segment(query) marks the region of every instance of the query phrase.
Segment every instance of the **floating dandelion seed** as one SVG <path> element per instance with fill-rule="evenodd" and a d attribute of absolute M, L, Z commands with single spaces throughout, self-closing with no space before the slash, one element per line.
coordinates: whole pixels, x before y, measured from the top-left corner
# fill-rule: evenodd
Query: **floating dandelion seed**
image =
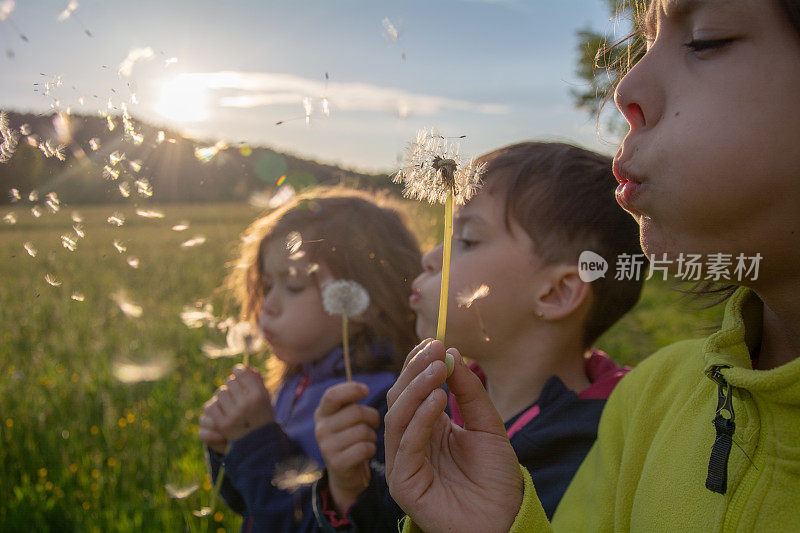
<path fill-rule="evenodd" d="M 139 318 L 143 315 L 143 311 L 142 307 L 129 300 L 123 291 L 117 291 L 111 295 L 111 299 L 118 305 L 123 314 L 130 318 Z"/>
<path fill-rule="evenodd" d="M 207 147 L 199 148 L 195 148 L 194 151 L 195 156 L 200 162 L 205 163 L 209 162 L 212 159 L 222 150 L 227 149 L 228 146 L 226 142 L 222 141 L 218 141 L 215 145 Z"/>
<path fill-rule="evenodd" d="M 17 220 L 17 218 L 14 212 L 9 212 L 3 217 L 3 221 L 5 224 L 12 225 L 16 224 Z"/>
<path fill-rule="evenodd" d="M 72 226 L 75 233 L 79 238 L 85 238 L 85 232 L 82 226 L 78 224 L 75 224 Z"/>
<path fill-rule="evenodd" d="M 32 242 L 28 241 L 23 244 L 23 247 L 28 254 L 32 257 L 36 257 L 37 253 L 37 249 L 34 246 Z"/>
<path fill-rule="evenodd" d="M 255 323 L 245 321 L 234 324 L 228 331 L 226 338 L 227 347 L 233 354 L 245 354 L 254 353 L 260 350 L 264 347 L 264 339 L 261 331 Z"/>
<path fill-rule="evenodd" d="M 116 125 L 112 117 L 108 115 L 107 120 L 107 127 L 109 131 L 113 131 L 116 127 Z M 110 100 L 109 103 L 110 105 Z"/>
<path fill-rule="evenodd" d="M 35 202 L 39 200 L 39 195 L 38 191 L 34 190 L 32 190 L 29 194 L 27 199 L 31 202 Z"/>
<path fill-rule="evenodd" d="M 92 151 L 96 151 L 99 149 L 100 145 L 100 139 L 96 137 L 89 140 L 89 144 L 90 148 Z"/>
<path fill-rule="evenodd" d="M 119 176 L 119 171 L 107 165 L 105 165 L 103 169 L 103 173 L 104 177 L 105 177 L 112 180 L 117 180 Z"/>
<path fill-rule="evenodd" d="M 72 212 L 71 217 L 72 221 L 78 224 L 83 222 L 83 217 L 77 212 Z"/>
<path fill-rule="evenodd" d="M 473 303 L 477 300 L 484 298 L 489 295 L 490 290 L 486 284 L 482 284 L 477 288 L 473 290 L 466 290 L 458 294 L 456 299 L 459 306 L 463 306 L 469 309 Z"/>
<path fill-rule="evenodd" d="M 310 118 L 313 111 L 313 103 L 310 97 L 303 97 L 303 106 L 304 108 L 306 125 L 310 124 Z"/>
<path fill-rule="evenodd" d="M 187 223 L 180 223 L 175 225 L 170 228 L 174 231 L 179 232 L 187 230 L 189 228 L 189 224 Z"/>
<path fill-rule="evenodd" d="M 271 209 L 275 209 L 290 202 L 295 198 L 296 194 L 292 186 L 290 185 L 283 185 L 269 201 L 268 206 Z"/>
<path fill-rule="evenodd" d="M 26 123 L 22 125 L 21 124 L 20 128 L 20 132 L 23 136 L 27 136 L 31 134 L 32 130 L 30 125 Z"/>
<path fill-rule="evenodd" d="M 7 162 L 12 156 L 18 144 L 19 134 L 15 131 L 9 128 L 6 111 L 0 111 L 0 136 L 3 140 L 0 144 L 0 163 Z"/>
<path fill-rule="evenodd" d="M 369 294 L 364 287 L 355 281 L 347 280 L 339 280 L 325 283 L 322 288 L 323 307 L 329 315 L 342 315 L 342 341 L 347 381 L 352 381 L 352 374 L 349 355 L 348 319 L 363 314 L 369 306 L 370 299 Z"/>
<path fill-rule="evenodd" d="M 326 116 L 330 116 L 330 111 L 329 102 L 327 97 L 323 97 L 322 100 L 322 104 L 323 114 Z"/>
<path fill-rule="evenodd" d="M 156 140 L 157 144 L 161 144 L 165 139 L 165 132 L 163 131 L 159 131 L 157 134 Z"/>
<path fill-rule="evenodd" d="M 286 248 L 289 254 L 293 255 L 297 253 L 302 245 L 302 237 L 300 233 L 296 231 L 292 231 L 287 235 L 286 242 Z"/>
<path fill-rule="evenodd" d="M 75 251 L 77 248 L 77 237 L 70 235 L 64 234 L 66 235 L 61 235 L 61 243 L 64 248 L 70 251 Z"/>
<path fill-rule="evenodd" d="M 119 227 L 125 223 L 125 217 L 122 213 L 116 212 L 107 218 L 107 222 L 112 225 Z"/>
<path fill-rule="evenodd" d="M 42 214 L 42 212 L 39 206 L 33 206 L 31 209 L 31 214 L 36 218 L 40 218 Z"/>
<path fill-rule="evenodd" d="M 199 485 L 196 483 L 190 485 L 184 486 L 179 486 L 172 484 L 168 484 L 164 486 L 168 494 L 171 498 L 181 500 L 186 498 L 192 494 L 198 489 Z"/>
<path fill-rule="evenodd" d="M 15 8 L 15 0 L 4 0 L 0 5 L 0 22 L 6 21 Z"/>
<path fill-rule="evenodd" d="M 151 185 L 147 179 L 140 179 L 135 181 L 135 186 L 136 184 L 138 194 L 143 197 L 152 197 L 153 193 L 153 190 Z"/>
<path fill-rule="evenodd" d="M 449 274 L 454 202 L 460 205 L 466 203 L 480 187 L 480 179 L 486 164 L 477 165 L 471 161 L 465 164 L 459 156 L 458 145 L 448 144 L 447 139 L 434 130 L 422 130 L 417 133 L 416 140 L 408 146 L 405 166 L 393 176 L 393 182 L 404 184 L 404 196 L 435 203 L 445 203 L 443 266 L 437 329 L 437 339 L 444 342 L 449 284 Z"/>
<path fill-rule="evenodd" d="M 174 365 L 170 359 L 166 357 L 162 357 L 145 363 L 134 363 L 123 360 L 115 361 L 112 366 L 112 373 L 117 380 L 123 383 L 132 383 L 156 381 L 163 378 L 172 371 Z"/>
<path fill-rule="evenodd" d="M 10 202 L 14 203 L 20 200 L 21 198 L 19 190 L 15 188 L 11 188 L 9 192 Z"/>
<path fill-rule="evenodd" d="M 214 359 L 228 357 L 233 357 L 239 355 L 238 353 L 232 351 L 226 346 L 218 346 L 213 343 L 206 341 L 201 345 L 200 349 L 203 354 L 210 359 Z"/>
<path fill-rule="evenodd" d="M 144 142 L 144 138 L 141 134 L 134 132 L 133 131 L 130 135 L 131 140 L 134 145 L 140 145 Z"/>
<path fill-rule="evenodd" d="M 45 204 L 52 213 L 57 213 L 60 209 L 60 200 L 55 192 L 51 192 L 46 195 Z"/>
<path fill-rule="evenodd" d="M 128 257 L 126 260 L 127 263 L 131 268 L 138 269 L 140 262 L 138 258 L 136 257 Z"/>
<path fill-rule="evenodd" d="M 45 275 L 45 281 L 50 285 L 54 287 L 58 287 L 62 285 L 62 282 L 57 279 L 54 275 L 48 273 L 48 274 Z"/>
<path fill-rule="evenodd" d="M 275 471 L 272 483 L 278 489 L 290 492 L 294 492 L 304 486 L 309 486 L 322 477 L 322 472 L 314 461 L 307 457 L 297 456 L 299 457 L 290 458 L 275 465 Z"/>
<path fill-rule="evenodd" d="M 70 0 L 66 8 L 60 13 L 58 17 L 58 21 L 64 21 L 68 19 L 72 14 L 79 6 L 78 2 L 74 0 Z"/>
<path fill-rule="evenodd" d="M 126 58 L 120 63 L 118 71 L 118 76 L 123 77 L 130 77 L 135 63 L 142 60 L 152 59 L 155 55 L 153 49 L 149 46 L 144 48 L 135 48 L 130 50 Z"/>
<path fill-rule="evenodd" d="M 385 38 L 390 41 L 395 42 L 399 39 L 400 35 L 399 31 L 388 17 L 382 20 L 383 33 Z"/>
<path fill-rule="evenodd" d="M 193 238 L 186 241 L 181 244 L 181 247 L 185 248 L 197 246 L 204 244 L 206 242 L 206 238 L 203 236 L 197 236 Z"/>
<path fill-rule="evenodd" d="M 113 245 L 118 252 L 121 253 L 127 251 L 127 247 L 117 240 L 113 240 Z"/>
<path fill-rule="evenodd" d="M 175 64 L 178 62 L 178 58 L 176 57 L 172 57 L 166 60 L 165 60 L 164 64 L 165 68 L 169 66 L 170 65 Z"/>
<path fill-rule="evenodd" d="M 162 212 L 154 210 L 147 210 L 137 209 L 135 214 L 144 218 L 155 218 L 160 219 L 165 217 L 165 214 Z"/>
<path fill-rule="evenodd" d="M 183 323 L 188 327 L 194 329 L 206 326 L 213 326 L 215 319 L 213 312 L 213 308 L 210 304 L 206 304 L 202 309 L 195 307 L 185 306 L 180 314 L 180 317 Z"/>
<path fill-rule="evenodd" d="M 119 191 L 122 197 L 127 198 L 130 196 L 130 190 L 131 188 L 130 183 L 126 182 L 121 182 L 118 186 Z"/>
<path fill-rule="evenodd" d="M 110 165 L 114 166 L 116 165 L 121 161 L 125 159 L 126 155 L 124 152 L 117 151 L 113 151 L 108 157 Z"/>
<path fill-rule="evenodd" d="M 71 296 L 71 299 L 78 302 L 83 302 L 85 301 L 85 297 L 82 293 L 78 292 L 73 292 Z"/>
<path fill-rule="evenodd" d="M 137 173 L 141 170 L 142 166 L 142 164 L 140 160 L 138 160 L 128 161 L 130 169 Z"/>

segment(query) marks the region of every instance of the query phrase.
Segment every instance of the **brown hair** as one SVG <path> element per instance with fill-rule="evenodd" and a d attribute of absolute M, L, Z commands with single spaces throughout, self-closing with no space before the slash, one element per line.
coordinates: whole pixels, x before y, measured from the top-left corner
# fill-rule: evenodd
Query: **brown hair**
<path fill-rule="evenodd" d="M 226 283 L 240 306 L 242 320 L 256 321 L 266 294 L 263 269 L 265 249 L 277 239 L 284 243 L 291 232 L 298 232 L 302 239 L 301 249 L 310 264 L 324 264 L 336 279 L 355 280 L 366 288 L 370 296 L 370 305 L 358 327 L 354 327 L 350 335 L 355 367 L 366 372 L 386 370 L 398 372 L 405 356 L 416 343 L 415 316 L 409 305 L 410 283 L 421 270 L 421 253 L 415 237 L 408 229 L 401 214 L 388 198 L 339 187 L 317 189 L 298 196 L 294 201 L 254 221 L 244 232 L 238 260 Z M 299 367 L 290 368 L 273 356 L 268 362 L 270 388 L 276 388 L 287 375 L 299 371 Z M 391 358 L 374 356 L 370 348 L 377 343 L 391 349 Z M 310 277 L 318 284 L 316 274 L 312 272 Z"/>
<path fill-rule="evenodd" d="M 510 229 L 510 220 L 516 221 L 532 239 L 535 253 L 548 264 L 564 263 L 577 265 L 581 251 L 591 250 L 605 258 L 613 267 L 619 254 L 641 254 L 638 223 L 618 206 L 614 193 L 616 187 L 611 158 L 574 146 L 560 143 L 524 142 L 502 148 L 480 157 L 477 162 L 486 163 L 484 186 L 489 193 L 500 191 L 505 193 L 506 226 Z M 584 326 L 584 344 L 587 348 L 605 331 L 634 306 L 639 298 L 643 283 L 642 279 L 616 280 L 613 271 L 592 283 L 593 302 Z"/>

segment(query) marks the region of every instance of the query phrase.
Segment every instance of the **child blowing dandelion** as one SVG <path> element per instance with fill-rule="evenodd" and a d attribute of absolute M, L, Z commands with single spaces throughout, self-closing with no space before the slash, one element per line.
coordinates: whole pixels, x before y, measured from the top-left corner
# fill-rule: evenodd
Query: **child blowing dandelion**
<path fill-rule="evenodd" d="M 484 170 L 485 164 L 476 165 L 473 161 L 464 162 L 459 155 L 459 148 L 457 144 L 448 143 L 447 139 L 434 130 L 422 130 L 418 132 L 416 140 L 410 144 L 407 150 L 408 154 L 405 166 L 394 175 L 393 182 L 404 184 L 404 196 L 433 203 L 445 203 L 442 277 L 436 338 L 443 342 L 445 337 L 451 244 L 453 229 L 453 204 L 463 205 L 480 189 L 480 178 Z"/>

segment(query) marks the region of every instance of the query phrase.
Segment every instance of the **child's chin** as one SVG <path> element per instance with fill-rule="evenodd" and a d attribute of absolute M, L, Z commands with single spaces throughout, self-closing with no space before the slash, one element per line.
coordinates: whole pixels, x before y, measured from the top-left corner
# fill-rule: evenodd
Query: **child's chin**
<path fill-rule="evenodd" d="M 419 339 L 421 340 L 435 337 L 435 330 L 429 326 L 418 316 L 416 323 L 415 331 Z"/>

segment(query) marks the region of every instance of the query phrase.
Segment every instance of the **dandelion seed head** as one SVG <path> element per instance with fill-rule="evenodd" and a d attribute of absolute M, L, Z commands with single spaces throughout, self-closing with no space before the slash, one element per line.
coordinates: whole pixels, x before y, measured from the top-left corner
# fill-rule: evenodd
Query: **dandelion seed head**
<path fill-rule="evenodd" d="M 198 483 L 194 483 L 189 485 L 184 486 L 180 486 L 173 484 L 168 484 L 164 486 L 168 494 L 171 498 L 181 500 L 186 498 L 192 494 L 198 489 L 199 485 Z"/>
<path fill-rule="evenodd" d="M 62 282 L 59 280 L 53 275 L 49 273 L 45 275 L 45 281 L 50 285 L 54 287 L 58 287 L 62 285 Z"/>
<path fill-rule="evenodd" d="M 459 147 L 457 143 L 450 143 L 435 130 L 420 130 L 417 134 L 416 140 L 410 143 L 407 149 L 407 156 L 403 167 L 392 177 L 393 181 L 404 185 L 404 196 L 414 199 L 427 201 L 431 203 L 444 203 L 452 189 L 456 204 L 463 205 L 480 189 L 480 180 L 486 164 L 476 165 L 473 161 L 465 162 L 459 154 Z"/>
<path fill-rule="evenodd" d="M 468 308 L 476 301 L 489 295 L 490 291 L 489 287 L 485 283 L 476 288 L 471 290 L 468 289 L 457 294 L 456 299 L 458 305 Z"/>
<path fill-rule="evenodd" d="M 253 353 L 258 351 L 264 347 L 264 339 L 260 328 L 252 322 L 243 321 L 235 324 L 229 328 L 226 338 L 227 348 L 236 354 Z"/>
<path fill-rule="evenodd" d="M 198 246 L 203 244 L 206 242 L 206 238 L 203 236 L 197 236 L 193 238 L 186 241 L 181 244 L 181 247 L 186 248 Z"/>
<path fill-rule="evenodd" d="M 351 280 L 338 280 L 326 282 L 323 286 L 322 291 L 323 307 L 328 314 L 333 315 L 345 315 L 348 317 L 354 317 L 363 314 L 369 306 L 370 301 L 369 294 L 365 288 L 360 284 Z"/>

